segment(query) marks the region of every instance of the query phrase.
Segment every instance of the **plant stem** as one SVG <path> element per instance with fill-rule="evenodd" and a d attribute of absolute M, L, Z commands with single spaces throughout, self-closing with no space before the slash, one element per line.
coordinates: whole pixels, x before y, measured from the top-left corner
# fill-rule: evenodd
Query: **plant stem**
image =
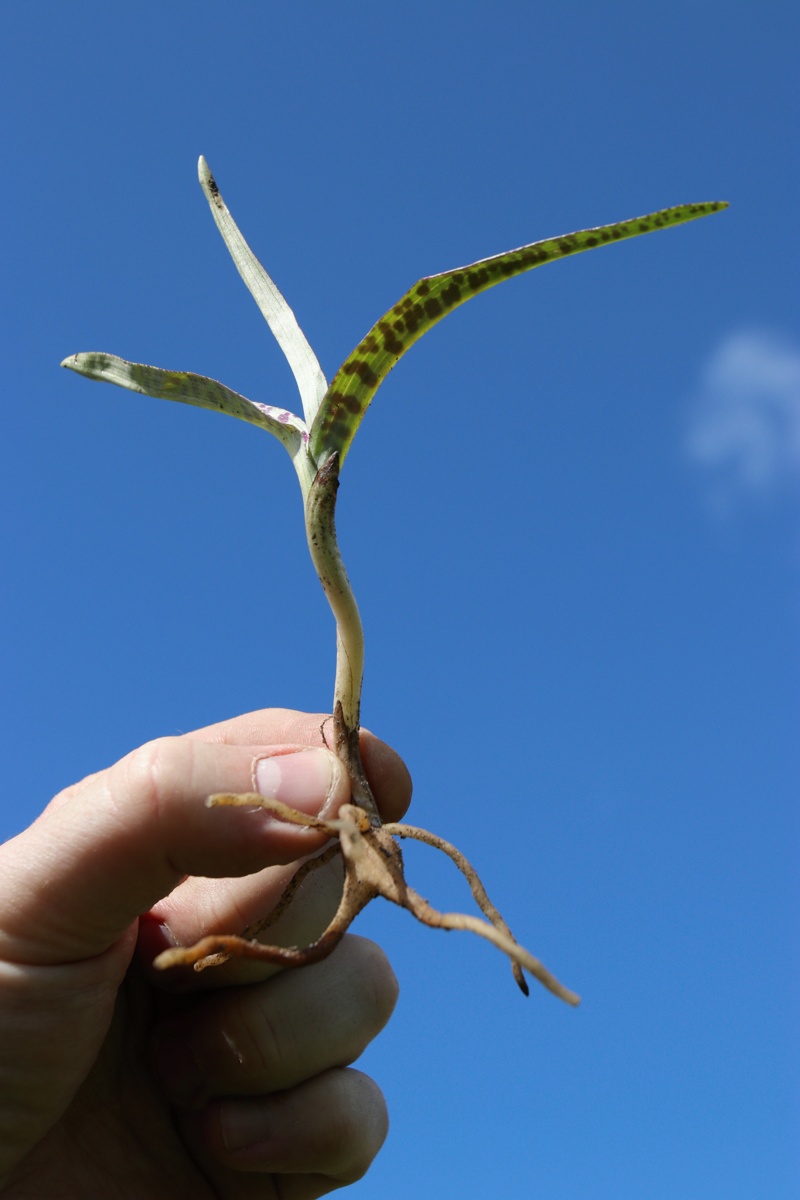
<path fill-rule="evenodd" d="M 309 489 L 305 506 L 306 532 L 310 554 L 336 621 L 337 637 L 337 653 L 333 711 L 335 751 L 350 775 L 352 801 L 366 812 L 373 826 L 380 826 L 382 822 L 364 772 L 359 746 L 360 706 L 363 677 L 364 649 L 363 628 L 355 599 L 338 546 L 335 527 L 335 509 L 339 478 L 339 454 L 334 452 L 319 469 Z"/>

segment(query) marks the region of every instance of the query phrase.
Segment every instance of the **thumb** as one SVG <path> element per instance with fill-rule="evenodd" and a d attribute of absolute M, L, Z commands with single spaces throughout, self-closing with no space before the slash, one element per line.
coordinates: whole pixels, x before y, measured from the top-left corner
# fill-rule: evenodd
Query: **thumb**
<path fill-rule="evenodd" d="M 281 823 L 265 811 L 229 807 L 207 808 L 204 801 L 211 793 L 258 791 L 314 815 L 333 815 L 349 795 L 349 784 L 339 760 L 325 749 L 288 747 L 256 748 L 205 743 L 185 738 L 164 738 L 148 744 L 107 770 L 60 794 L 29 829 L 0 847 L 0 959 L 32 966 L 73 962 L 102 954 L 118 941 L 139 915 L 167 896 L 186 875 L 239 876 L 311 853 L 325 842 L 325 834 Z"/>

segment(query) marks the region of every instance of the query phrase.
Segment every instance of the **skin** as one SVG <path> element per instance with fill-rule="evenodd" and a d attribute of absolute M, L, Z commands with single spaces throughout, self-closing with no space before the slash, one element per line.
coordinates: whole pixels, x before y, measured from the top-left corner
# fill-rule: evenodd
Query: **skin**
<path fill-rule="evenodd" d="M 388 1021 L 398 989 L 389 964 L 377 945 L 350 935 L 329 959 L 307 968 L 280 972 L 264 964 L 234 962 L 202 972 L 155 972 L 149 964 L 168 945 L 190 943 L 208 932 L 239 930 L 271 909 L 299 859 L 325 845 L 323 834 L 279 823 L 262 811 L 204 806 L 209 793 L 260 790 L 308 812 L 332 817 L 350 797 L 347 776 L 336 758 L 322 747 L 321 717 L 272 708 L 146 746 L 58 795 L 32 826 L 0 848 L 0 1195 L 16 1200 L 310 1200 L 362 1177 L 386 1137 L 387 1119 L 383 1097 L 374 1082 L 350 1065 Z M 314 873 L 315 886 L 300 895 L 268 937 L 300 944 L 326 925 L 340 885 L 340 868 L 334 863 Z M 365 770 L 385 821 L 399 820 L 410 802 L 411 782 L 400 757 L 366 732 L 361 741 Z"/>

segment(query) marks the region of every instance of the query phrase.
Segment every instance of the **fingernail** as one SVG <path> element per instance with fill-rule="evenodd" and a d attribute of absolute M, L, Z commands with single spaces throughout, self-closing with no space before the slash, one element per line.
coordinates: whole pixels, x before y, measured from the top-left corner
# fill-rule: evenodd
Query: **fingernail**
<path fill-rule="evenodd" d="M 261 1104 L 236 1101 L 225 1101 L 220 1105 L 219 1114 L 220 1130 L 225 1148 L 230 1151 L 239 1151 L 264 1141 L 270 1136 L 270 1121 Z"/>
<path fill-rule="evenodd" d="M 265 797 L 276 799 L 309 815 L 323 816 L 341 777 L 342 767 L 337 758 L 327 750 L 314 748 L 294 753 L 264 757 L 255 761 L 254 780 L 257 791 Z"/>

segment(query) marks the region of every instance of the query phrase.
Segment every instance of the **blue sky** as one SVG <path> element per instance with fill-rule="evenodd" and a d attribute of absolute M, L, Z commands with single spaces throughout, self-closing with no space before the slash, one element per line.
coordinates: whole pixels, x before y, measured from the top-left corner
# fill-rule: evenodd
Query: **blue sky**
<path fill-rule="evenodd" d="M 796 882 L 800 463 L 800 364 L 796 239 L 784 231 L 796 209 L 798 10 L 789 2 L 672 4 L 408 3 L 398 10 L 362 3 L 6 3 L 1 12 L 6 297 L 1 426 L 4 835 L 26 825 L 56 790 L 148 739 L 270 704 L 320 711 L 331 703 L 334 629 L 306 557 L 297 484 L 278 444 L 242 423 L 94 385 L 57 369 L 66 354 L 89 349 L 214 376 L 256 400 L 295 407 L 292 376 L 226 255 L 196 181 L 196 156 L 204 153 L 238 222 L 291 304 L 329 376 L 377 317 L 419 277 L 533 240 L 683 202 L 729 199 L 726 214 L 529 273 L 460 308 L 411 351 L 381 389 L 348 459 L 340 493 L 339 534 L 368 635 L 364 722 L 401 750 L 416 780 L 412 819 L 461 845 L 519 937 L 585 997 L 576 1013 L 538 991 L 525 1003 L 497 952 L 464 935 L 441 936 L 378 904 L 359 923 L 388 949 L 402 986 L 396 1018 L 363 1060 L 385 1089 L 393 1118 L 388 1145 L 353 1197 L 517 1195 L 562 1200 L 790 1197 L 798 1183 Z M 442 908 L 469 904 L 446 862 L 409 851 L 410 880 Z"/>

